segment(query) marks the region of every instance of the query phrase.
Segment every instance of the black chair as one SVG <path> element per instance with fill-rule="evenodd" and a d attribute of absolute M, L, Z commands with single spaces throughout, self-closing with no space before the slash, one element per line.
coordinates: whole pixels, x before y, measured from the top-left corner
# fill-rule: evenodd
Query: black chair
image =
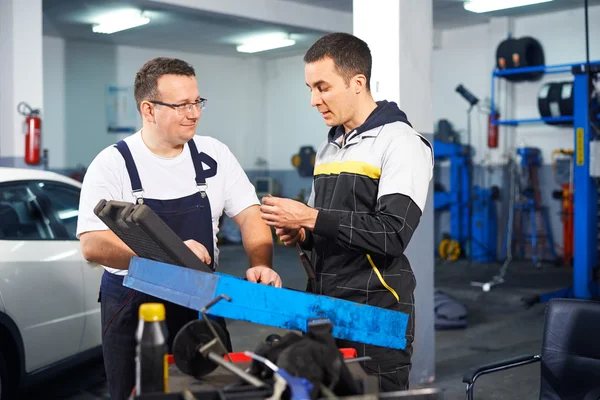
<path fill-rule="evenodd" d="M 467 384 L 467 399 L 472 400 L 475 381 L 479 376 L 537 362 L 541 363 L 541 370 L 540 400 L 600 400 L 600 302 L 588 300 L 560 299 L 554 299 L 549 301 L 546 308 L 544 332 L 541 355 L 526 355 L 478 367 L 463 377 L 463 382 Z"/>

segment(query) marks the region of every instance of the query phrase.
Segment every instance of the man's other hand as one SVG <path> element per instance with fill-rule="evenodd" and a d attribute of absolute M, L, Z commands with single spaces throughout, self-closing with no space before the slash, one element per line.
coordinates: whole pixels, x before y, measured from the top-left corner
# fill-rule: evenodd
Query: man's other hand
<path fill-rule="evenodd" d="M 292 247 L 296 245 L 297 242 L 302 242 L 304 239 L 304 230 L 281 228 L 276 228 L 275 230 L 276 234 L 284 245 Z"/>
<path fill-rule="evenodd" d="M 270 268 L 262 266 L 259 266 L 250 268 L 246 271 L 246 279 L 251 282 L 255 282 L 267 285 L 271 284 L 276 287 L 282 287 L 282 281 L 280 277 L 277 272 Z"/>
<path fill-rule="evenodd" d="M 261 213 L 261 217 L 267 225 L 279 228 L 286 228 L 290 230 L 297 230 L 303 227 L 313 230 L 318 211 L 300 202 L 289 199 L 270 196 L 262 198 L 262 204 L 260 208 Z"/>
<path fill-rule="evenodd" d="M 203 245 L 192 239 L 191 239 L 184 242 L 187 247 L 191 249 L 194 254 L 203 262 L 208 265 L 211 263 L 211 258 L 207 250 Z"/>

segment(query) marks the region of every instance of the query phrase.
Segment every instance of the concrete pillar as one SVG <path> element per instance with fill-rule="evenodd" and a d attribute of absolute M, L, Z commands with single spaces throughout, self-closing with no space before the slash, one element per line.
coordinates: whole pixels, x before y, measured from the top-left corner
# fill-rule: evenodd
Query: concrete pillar
<path fill-rule="evenodd" d="M 22 100 L 35 109 L 41 109 L 43 102 L 43 89 L 42 0 L 1 0 L 0 5 L 0 53 L 2 61 L 0 65 L 0 166 L 10 166 L 21 167 L 26 165 L 24 161 L 25 139 L 23 133 L 23 125 L 24 117 L 17 112 L 17 106 Z M 43 138 L 43 120 L 42 122 L 42 142 Z"/>
<path fill-rule="evenodd" d="M 432 75 L 431 62 L 433 46 L 433 35 L 432 0 L 353 0 L 353 34 L 369 43 L 373 58 L 373 67 L 371 83 L 371 89 L 376 100 L 387 100 L 397 102 L 400 108 L 405 111 L 414 128 L 431 139 L 434 128 L 432 101 Z M 433 185 L 432 183 L 424 215 L 406 252 L 415 274 L 417 285 L 415 297 L 416 303 L 416 331 L 411 378 L 411 384 L 431 382 L 435 375 L 435 336 L 433 315 L 434 267 L 434 246 Z"/>

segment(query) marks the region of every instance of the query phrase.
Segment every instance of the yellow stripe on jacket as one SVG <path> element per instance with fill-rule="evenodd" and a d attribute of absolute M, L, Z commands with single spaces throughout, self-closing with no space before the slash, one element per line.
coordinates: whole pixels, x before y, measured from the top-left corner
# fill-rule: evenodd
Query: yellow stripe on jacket
<path fill-rule="evenodd" d="M 358 161 L 346 161 L 344 162 L 335 162 L 316 165 L 314 171 L 314 175 L 338 175 L 342 173 L 348 173 L 362 175 L 374 179 L 379 179 L 381 175 L 381 169 L 367 163 Z"/>

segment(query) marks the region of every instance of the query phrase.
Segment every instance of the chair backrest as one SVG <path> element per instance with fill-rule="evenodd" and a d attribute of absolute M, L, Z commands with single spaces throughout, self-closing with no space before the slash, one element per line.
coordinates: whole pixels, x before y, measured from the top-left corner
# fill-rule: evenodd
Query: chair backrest
<path fill-rule="evenodd" d="M 550 399 L 565 400 L 584 399 L 591 392 L 600 386 L 600 302 L 587 300 L 563 299 L 554 299 L 548 302 L 546 310 L 544 334 L 542 348 L 540 399 L 546 400 Z"/>

